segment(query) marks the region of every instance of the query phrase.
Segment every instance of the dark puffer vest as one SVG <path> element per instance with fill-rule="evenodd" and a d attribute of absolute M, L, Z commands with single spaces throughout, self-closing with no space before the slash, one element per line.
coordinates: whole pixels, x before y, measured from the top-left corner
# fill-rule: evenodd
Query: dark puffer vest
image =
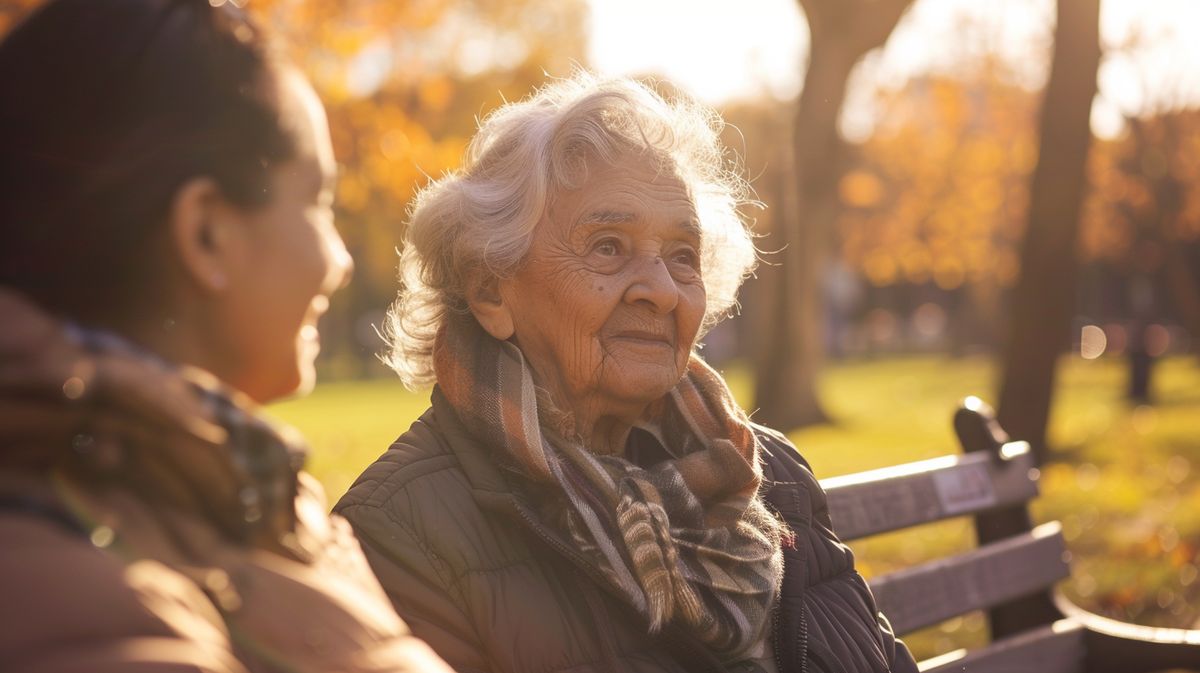
<path fill-rule="evenodd" d="M 382 585 L 415 634 L 461 672 L 526 673 L 614 671 L 702 673 L 743 669 L 725 666 L 700 643 L 672 624 L 653 637 L 640 617 L 560 535 L 539 525 L 532 504 L 516 486 L 521 478 L 502 468 L 488 447 L 469 435 L 444 397 L 435 388 L 431 408 L 360 477 L 334 509 L 351 522 Z M 785 548 L 785 577 L 773 627 L 774 660 L 781 673 L 917 671 L 912 657 L 877 614 L 870 592 L 853 566 L 853 555 L 833 534 L 822 489 L 785 437 L 768 429 L 756 428 L 763 447 L 765 500 L 790 525 L 795 537 Z"/>

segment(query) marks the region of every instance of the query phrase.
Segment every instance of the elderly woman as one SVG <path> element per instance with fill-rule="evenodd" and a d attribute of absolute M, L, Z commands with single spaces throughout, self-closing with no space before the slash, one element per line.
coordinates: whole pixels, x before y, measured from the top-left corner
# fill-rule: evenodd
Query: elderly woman
<path fill-rule="evenodd" d="M 352 523 L 385 590 L 413 630 L 459 671 L 916 671 L 911 657 L 880 618 L 849 550 L 833 535 L 821 487 L 784 437 L 750 422 L 721 379 L 697 354 L 697 338 L 729 311 L 756 258 L 749 234 L 737 211 L 748 191 L 718 143 L 719 117 L 690 103 L 668 102 L 636 82 L 575 77 L 495 112 L 483 122 L 463 169 L 426 187 L 414 205 L 401 264 L 403 286 L 392 314 L 393 366 L 410 387 L 435 381 L 431 408 L 365 472 L 335 508 Z"/>

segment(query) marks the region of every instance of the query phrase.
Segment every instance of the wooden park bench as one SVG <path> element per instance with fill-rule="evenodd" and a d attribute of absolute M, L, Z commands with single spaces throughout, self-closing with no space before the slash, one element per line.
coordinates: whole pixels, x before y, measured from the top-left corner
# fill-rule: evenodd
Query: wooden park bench
<path fill-rule="evenodd" d="M 1026 442 L 1009 442 L 985 404 L 969 397 L 955 415 L 955 428 L 965 453 L 823 480 L 835 529 L 843 540 L 850 541 L 953 517 L 972 516 L 979 546 L 967 552 L 891 572 L 869 581 L 879 606 L 900 636 L 980 609 L 987 613 L 991 636 L 989 645 L 970 651 L 960 650 L 920 662 L 921 671 L 980 673 L 1134 673 L 1175 669 L 1200 671 L 1200 629 L 1151 628 L 1116 621 L 1083 610 L 1053 588 L 1071 574 L 1060 523 L 1032 524 L 1025 504 L 1038 495 L 1038 472 Z"/>

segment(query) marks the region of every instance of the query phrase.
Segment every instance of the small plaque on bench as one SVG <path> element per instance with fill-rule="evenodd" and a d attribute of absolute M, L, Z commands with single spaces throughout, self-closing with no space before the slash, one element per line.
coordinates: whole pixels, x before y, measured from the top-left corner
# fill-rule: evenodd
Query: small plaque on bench
<path fill-rule="evenodd" d="M 948 514 L 953 514 L 986 508 L 996 504 L 996 496 L 986 464 L 962 464 L 956 469 L 933 473 L 935 488 L 943 510 Z"/>

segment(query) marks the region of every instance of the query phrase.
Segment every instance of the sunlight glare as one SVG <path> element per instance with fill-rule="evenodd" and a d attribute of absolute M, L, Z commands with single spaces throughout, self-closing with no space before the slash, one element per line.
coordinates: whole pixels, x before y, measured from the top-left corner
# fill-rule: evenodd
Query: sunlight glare
<path fill-rule="evenodd" d="M 736 6 L 714 0 L 589 0 L 591 65 L 603 74 L 662 75 L 713 105 L 769 95 L 781 100 L 796 96 L 802 85 L 802 69 L 807 60 L 808 32 L 796 0 L 746 0 Z M 870 92 L 882 82 L 894 87 L 915 76 L 952 70 L 963 58 L 984 50 L 997 54 L 1011 67 L 1021 84 L 1034 90 L 1044 84 L 1050 57 L 1030 58 L 1031 49 L 1045 44 L 1053 23 L 1053 0 L 1008 0 L 1002 3 L 983 3 L 976 0 L 917 0 L 883 48 L 868 55 L 853 72 L 843 112 L 842 131 L 853 142 L 869 135 L 876 121 Z M 1200 103 L 1200 51 L 1190 47 L 1200 41 L 1200 3 L 1193 0 L 1106 0 L 1102 3 L 1101 32 L 1106 54 L 1098 73 L 1099 93 L 1092 116 L 1093 131 L 1102 138 L 1116 137 L 1124 130 L 1124 116 L 1180 104 Z"/>

